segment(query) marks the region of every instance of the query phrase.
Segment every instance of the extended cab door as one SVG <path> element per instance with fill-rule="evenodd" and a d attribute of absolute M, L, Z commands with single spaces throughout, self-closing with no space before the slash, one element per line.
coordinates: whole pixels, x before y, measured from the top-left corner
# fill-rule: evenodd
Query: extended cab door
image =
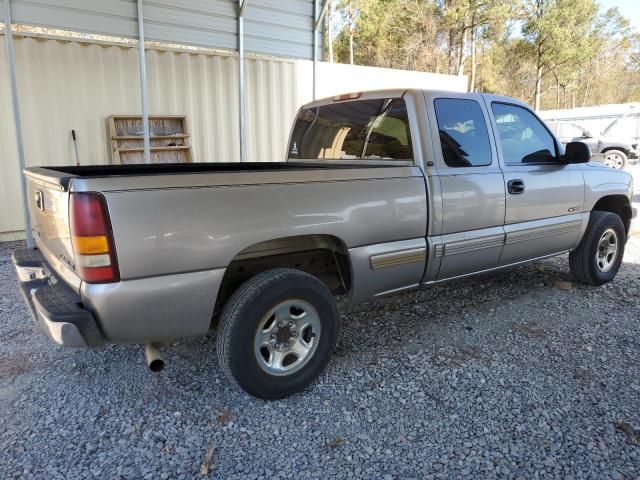
<path fill-rule="evenodd" d="M 434 279 L 439 280 L 493 268 L 498 265 L 504 241 L 505 189 L 502 172 L 499 167 L 495 147 L 491 139 L 488 112 L 481 96 L 477 94 L 461 94 L 448 93 L 426 95 L 427 107 L 430 117 L 430 123 L 438 127 L 432 131 L 432 139 L 436 172 L 440 183 L 442 208 L 440 236 L 430 238 L 433 248 L 435 260 L 440 259 L 440 268 Z"/>
<path fill-rule="evenodd" d="M 488 104 L 493 114 L 492 123 L 500 157 L 500 164 L 503 172 L 506 192 L 505 243 L 500 263 L 504 265 L 566 251 L 577 245 L 583 221 L 584 179 L 580 166 L 563 164 L 559 160 L 559 146 L 547 127 L 526 106 L 489 99 Z"/>

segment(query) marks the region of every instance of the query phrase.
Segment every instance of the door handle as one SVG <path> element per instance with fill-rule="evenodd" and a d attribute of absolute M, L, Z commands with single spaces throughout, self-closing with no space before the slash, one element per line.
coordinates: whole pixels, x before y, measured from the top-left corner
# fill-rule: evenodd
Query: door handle
<path fill-rule="evenodd" d="M 43 192 L 39 190 L 35 192 L 34 199 L 36 206 L 37 210 L 44 211 L 44 199 Z"/>
<path fill-rule="evenodd" d="M 509 193 L 515 195 L 524 193 L 525 189 L 525 185 L 522 179 L 514 179 L 513 180 L 509 180 L 507 183 L 507 188 Z"/>

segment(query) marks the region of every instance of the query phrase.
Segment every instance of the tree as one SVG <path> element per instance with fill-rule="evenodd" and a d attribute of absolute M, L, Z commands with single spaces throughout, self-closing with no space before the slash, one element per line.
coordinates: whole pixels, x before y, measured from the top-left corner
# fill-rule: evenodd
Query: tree
<path fill-rule="evenodd" d="M 471 60 L 471 69 L 470 90 L 474 92 L 475 86 L 477 59 L 477 42 L 480 35 L 486 30 L 490 29 L 495 32 L 501 29 L 509 18 L 514 18 L 521 9 L 521 2 L 510 0 L 445 0 L 441 5 L 444 22 L 448 31 L 448 56 L 449 74 L 464 75 L 464 63 L 470 56 Z"/>
<path fill-rule="evenodd" d="M 439 71 L 442 42 L 439 28 L 440 20 L 440 13 L 436 0 L 351 0 L 352 9 L 350 14 L 349 3 L 345 1 L 338 3 L 338 9 L 344 25 L 341 32 L 336 36 L 334 44 L 334 53 L 337 60 L 346 63 L 351 63 L 351 45 L 353 45 L 353 62 L 358 64 L 426 71 Z M 355 17 L 353 29 L 349 29 L 348 17 Z"/>
<path fill-rule="evenodd" d="M 617 8 L 611 8 L 599 15 L 591 35 L 591 41 L 594 48 L 594 54 L 583 64 L 581 69 L 574 72 L 584 79 L 576 90 L 581 98 L 581 104 L 586 105 L 590 97 L 596 101 L 611 103 L 622 101 L 631 95 L 632 86 L 638 82 L 637 75 L 634 80 L 633 56 L 634 46 L 634 38 L 638 38 L 638 34 L 631 29 L 629 21 L 621 15 Z"/>
<path fill-rule="evenodd" d="M 328 46 L 328 59 L 330 63 L 334 63 L 333 40 L 333 10 L 334 12 L 333 2 L 330 2 L 327 10 L 326 17 L 327 26 L 326 33 L 326 42 Z"/>
<path fill-rule="evenodd" d="M 597 17 L 598 7 L 594 0 L 528 0 L 525 7 L 529 18 L 523 26 L 523 37 L 530 47 L 524 52 L 533 58 L 536 68 L 534 105 L 536 110 L 540 110 L 543 80 L 545 76 L 562 68 L 579 66 L 583 62 L 593 53 L 594 49 L 590 33 Z"/>
<path fill-rule="evenodd" d="M 332 44 L 334 61 L 391 68 L 450 73 L 460 75 L 469 74 L 469 90 L 502 93 L 533 103 L 537 109 L 640 100 L 640 35 L 629 28 L 629 23 L 616 9 L 600 10 L 595 0 L 335 0 L 335 39 Z"/>
<path fill-rule="evenodd" d="M 342 0 L 338 7 L 342 12 L 343 18 L 346 24 L 346 28 L 348 33 L 349 47 L 349 62 L 352 66 L 354 63 L 354 35 L 356 27 L 356 22 L 359 15 L 359 8 L 353 4 L 356 3 L 365 3 L 357 0 Z"/>

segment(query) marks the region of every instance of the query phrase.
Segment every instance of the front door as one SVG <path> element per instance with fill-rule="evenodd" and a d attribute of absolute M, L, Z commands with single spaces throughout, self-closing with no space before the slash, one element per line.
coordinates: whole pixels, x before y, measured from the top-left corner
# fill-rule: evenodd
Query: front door
<path fill-rule="evenodd" d="M 541 121 L 526 107 L 493 100 L 490 106 L 493 113 L 493 125 L 500 154 L 500 161 L 506 189 L 505 242 L 500 264 L 504 265 L 561 252 L 573 248 L 577 245 L 583 221 L 584 187 L 583 173 L 580 166 L 559 163 L 559 149 L 555 139 Z"/>

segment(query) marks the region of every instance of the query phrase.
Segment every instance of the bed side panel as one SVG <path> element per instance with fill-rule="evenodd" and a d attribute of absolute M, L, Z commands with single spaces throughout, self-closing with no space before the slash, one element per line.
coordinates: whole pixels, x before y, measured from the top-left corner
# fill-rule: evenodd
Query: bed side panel
<path fill-rule="evenodd" d="M 247 247 L 266 240 L 302 235 L 325 234 L 338 237 L 348 248 L 425 237 L 427 216 L 425 186 L 420 169 L 413 166 L 404 177 L 392 172 L 388 178 L 381 178 L 380 169 L 375 169 L 377 178 L 370 178 L 367 169 L 360 169 L 360 178 L 353 178 L 353 170 L 348 180 L 319 180 L 312 170 L 302 182 L 298 171 L 295 184 L 287 182 L 255 185 L 240 184 L 190 188 L 174 188 L 105 192 L 111 217 L 122 279 L 138 278 L 226 267 L 235 255 Z"/>

